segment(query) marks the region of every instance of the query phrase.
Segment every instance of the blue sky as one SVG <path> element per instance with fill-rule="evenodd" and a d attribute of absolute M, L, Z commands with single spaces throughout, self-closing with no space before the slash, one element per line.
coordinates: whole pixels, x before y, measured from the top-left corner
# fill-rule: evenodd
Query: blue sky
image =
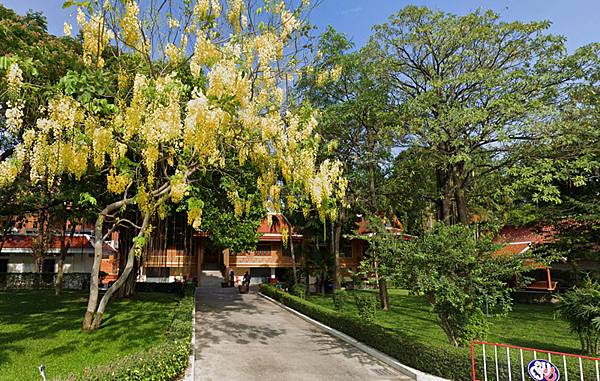
<path fill-rule="evenodd" d="M 582 45 L 592 42 L 600 41 L 600 1 L 594 0 L 422 0 L 322 0 L 321 4 L 312 14 L 311 21 L 321 28 L 331 25 L 351 37 L 358 47 L 368 40 L 373 25 L 385 22 L 389 15 L 409 4 L 428 6 L 432 8 L 458 14 L 463 14 L 478 8 L 492 9 L 499 13 L 502 19 L 527 21 L 548 19 L 552 22 L 551 33 L 567 36 L 567 45 L 570 51 Z M 23 14 L 29 9 L 40 10 L 47 16 L 51 33 L 61 35 L 64 22 L 73 11 L 61 9 L 63 0 L 0 0 L 2 4 Z"/>

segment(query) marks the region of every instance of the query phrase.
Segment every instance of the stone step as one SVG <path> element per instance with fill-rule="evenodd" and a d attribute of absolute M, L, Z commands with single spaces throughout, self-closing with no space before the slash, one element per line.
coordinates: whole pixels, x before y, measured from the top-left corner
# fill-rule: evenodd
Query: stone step
<path fill-rule="evenodd" d="M 221 283 L 225 280 L 224 279 L 220 271 L 216 270 L 202 270 L 200 278 L 200 287 L 221 287 Z"/>

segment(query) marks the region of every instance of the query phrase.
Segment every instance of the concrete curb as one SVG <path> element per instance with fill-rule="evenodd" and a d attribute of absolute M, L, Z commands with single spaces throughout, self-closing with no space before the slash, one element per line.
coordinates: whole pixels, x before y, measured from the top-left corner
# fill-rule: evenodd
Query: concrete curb
<path fill-rule="evenodd" d="M 449 381 L 449 380 L 428 374 L 407 366 L 386 354 L 359 341 L 348 335 L 326 325 L 303 314 L 287 306 L 264 294 L 259 291 L 258 295 L 286 310 L 321 329 L 333 336 L 353 346 L 370 355 L 393 368 L 401 373 L 418 381 Z"/>
<path fill-rule="evenodd" d="M 196 336 L 196 306 L 198 287 L 196 287 L 194 294 L 194 302 L 192 314 L 193 321 L 192 332 L 192 340 L 191 338 L 192 352 L 189 357 L 188 368 L 187 368 L 182 381 L 195 381 L 195 368 Z"/>

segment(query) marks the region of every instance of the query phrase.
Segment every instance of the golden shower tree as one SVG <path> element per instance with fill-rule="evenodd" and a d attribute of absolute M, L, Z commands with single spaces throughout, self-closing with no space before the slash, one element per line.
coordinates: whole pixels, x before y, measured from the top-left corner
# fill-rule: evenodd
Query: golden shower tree
<path fill-rule="evenodd" d="M 189 195 L 192 179 L 225 168 L 227 158 L 235 157 L 240 167 L 249 161 L 258 172 L 257 181 L 265 207 L 276 211 L 286 205 L 292 209 L 299 205 L 298 197 L 308 199 L 323 219 L 334 215 L 346 185 L 339 162 L 317 162 L 318 136 L 314 131 L 316 120 L 308 107 L 290 107 L 286 100 L 286 86 L 297 74 L 298 51 L 293 48 L 303 29 L 303 15 L 309 5 L 304 1 L 298 4 L 266 1 L 258 8 L 256 2 L 207 0 L 173 2 L 152 0 L 139 4 L 132 0 L 65 2 L 77 7 L 77 19 L 83 38 L 83 59 L 87 67 L 82 73 L 71 72 L 64 78 L 62 90 L 51 99 L 34 125 L 22 125 L 18 108 L 22 77 L 15 63 L 6 73 L 13 101 L 6 112 L 11 130 L 21 138 L 11 157 L 0 163 L 0 186 L 10 184 L 21 173 L 28 173 L 29 181 L 59 184 L 66 176 L 84 183 L 90 173 L 102 174 L 110 200 L 99 208 L 95 225 L 95 253 L 88 304 L 83 324 L 84 331 L 100 327 L 105 308 L 111 297 L 124 283 L 152 230 L 151 220 L 167 203 L 186 204 L 189 224 L 200 229 L 203 203 Z M 104 242 L 114 230 L 126 225 L 136 233 L 121 276 L 98 301 L 99 273 Z M 97 95 L 81 93 L 87 77 L 113 78 L 114 92 Z M 229 195 L 237 213 L 243 213 L 245 202 L 233 189 Z M 125 210 L 139 212 L 141 222 L 127 220 Z M 280 198 L 283 187 L 294 197 Z M 73 28 L 65 23 L 65 34 Z"/>

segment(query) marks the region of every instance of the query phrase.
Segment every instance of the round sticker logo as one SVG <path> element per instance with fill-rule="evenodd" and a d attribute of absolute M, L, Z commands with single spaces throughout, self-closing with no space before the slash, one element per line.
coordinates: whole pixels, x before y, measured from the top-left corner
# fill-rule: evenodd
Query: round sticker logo
<path fill-rule="evenodd" d="M 560 377 L 559 371 L 555 365 L 548 361 L 541 359 L 536 360 L 532 360 L 528 365 L 528 373 L 532 380 L 539 381 L 558 381 Z"/>

